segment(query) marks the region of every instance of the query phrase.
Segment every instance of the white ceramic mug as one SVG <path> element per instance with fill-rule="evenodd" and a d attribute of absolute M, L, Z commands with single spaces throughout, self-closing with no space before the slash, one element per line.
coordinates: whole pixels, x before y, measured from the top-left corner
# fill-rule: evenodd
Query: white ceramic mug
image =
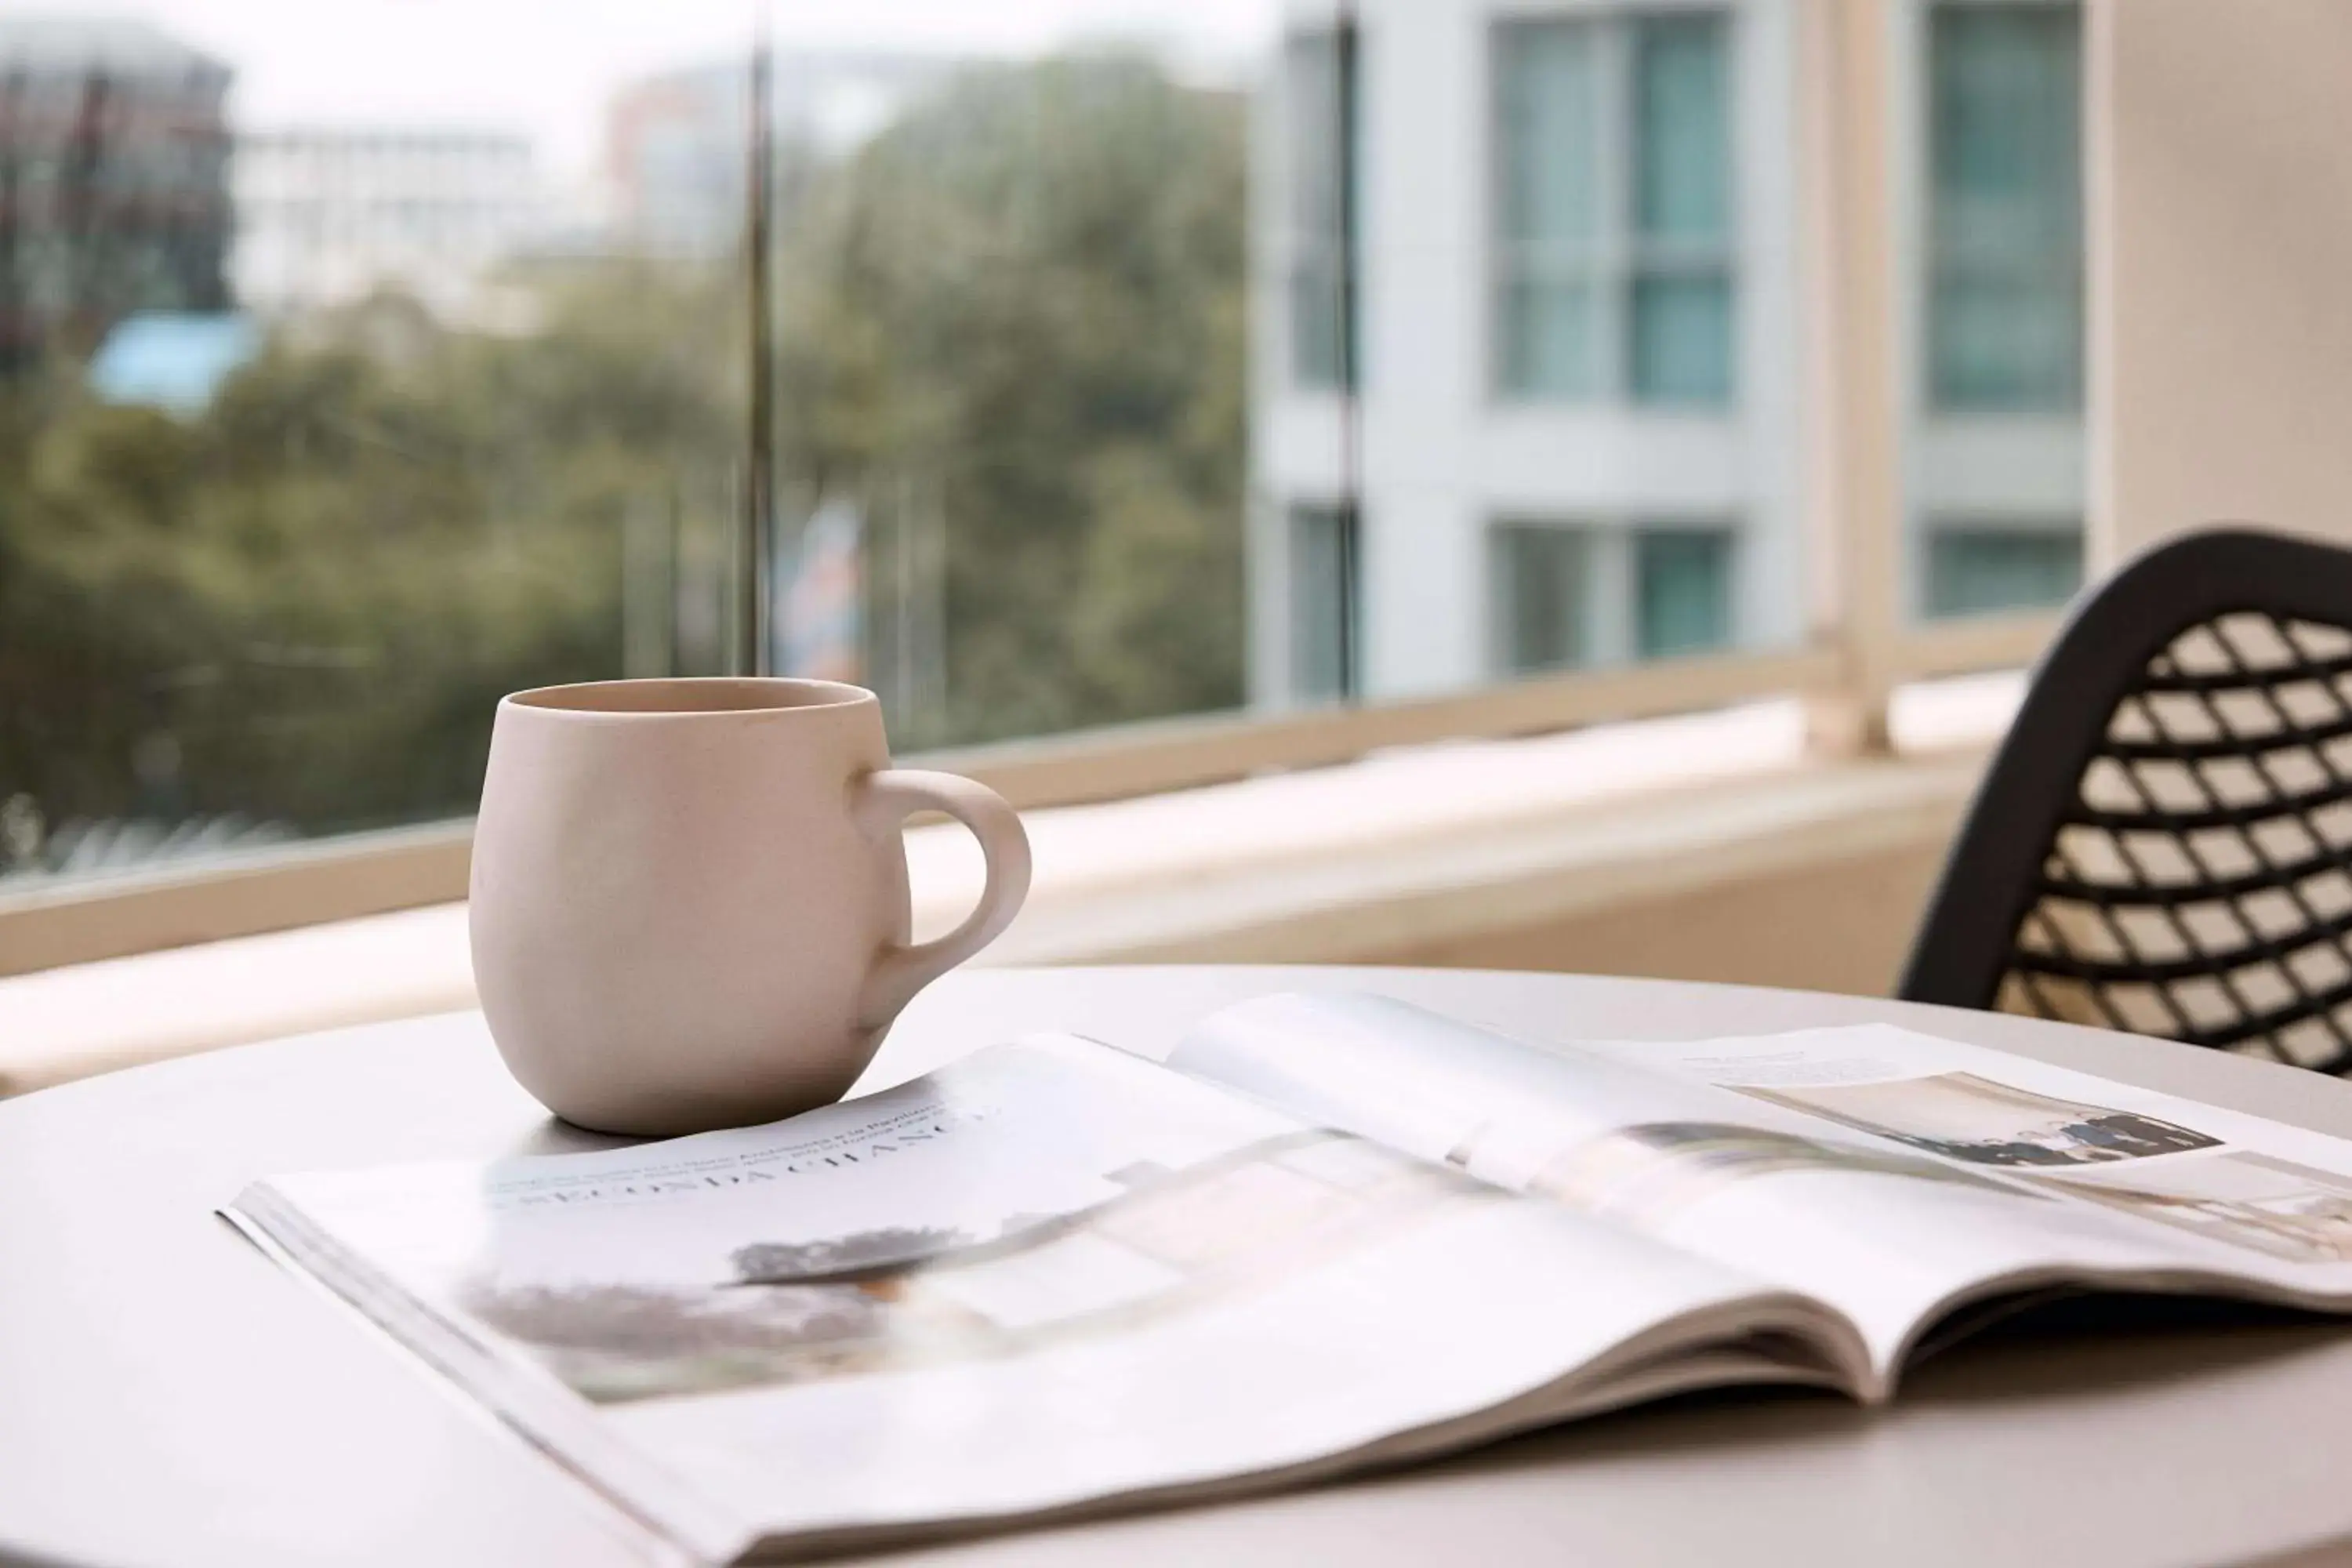
<path fill-rule="evenodd" d="M 1027 892 L 1031 857 L 1019 817 L 995 792 L 956 774 L 891 769 L 878 700 L 864 689 L 824 681 L 758 678 L 604 681 L 515 692 L 499 704 L 473 850 L 470 922 L 477 989 L 497 1046 L 519 1082 L 558 1116 L 596 1131 L 661 1136 L 772 1120 L 838 1099 L 867 1065 L 891 1021 L 919 988 L 982 948 L 1012 921 Z M 972 914 L 947 937 L 913 946 L 901 822 L 919 810 L 948 812 L 976 835 L 988 859 L 986 886 Z"/>

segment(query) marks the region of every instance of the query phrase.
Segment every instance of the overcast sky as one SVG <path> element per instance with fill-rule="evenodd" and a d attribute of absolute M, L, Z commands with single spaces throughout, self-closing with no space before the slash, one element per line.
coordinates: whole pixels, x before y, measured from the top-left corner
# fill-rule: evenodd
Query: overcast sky
<path fill-rule="evenodd" d="M 296 122 L 466 124 L 525 132 L 559 172 L 583 171 L 595 150 L 604 104 L 616 85 L 647 72 L 741 49 L 750 35 L 754 0 L 33 0 L 25 10 L 141 16 L 227 61 L 237 72 L 231 112 L 240 128 Z M 1017 54 L 1087 37 L 1150 38 L 1208 58 L 1245 58 L 1271 37 L 1278 0 L 768 0 L 777 47 L 881 47 L 930 53 Z"/>

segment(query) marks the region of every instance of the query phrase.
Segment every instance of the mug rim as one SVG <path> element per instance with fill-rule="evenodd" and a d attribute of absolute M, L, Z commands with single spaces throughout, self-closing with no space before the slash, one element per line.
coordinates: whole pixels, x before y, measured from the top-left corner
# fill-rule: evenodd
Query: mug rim
<path fill-rule="evenodd" d="M 554 684 L 514 691 L 501 698 L 499 707 L 563 719 L 608 721 L 708 720 L 838 711 L 879 701 L 872 690 L 848 683 L 805 678 L 761 676 L 698 676 L 620 679 Z M 699 695 L 704 700 L 650 706 L 609 706 L 597 700 L 624 692 L 654 697 L 654 689 Z"/>

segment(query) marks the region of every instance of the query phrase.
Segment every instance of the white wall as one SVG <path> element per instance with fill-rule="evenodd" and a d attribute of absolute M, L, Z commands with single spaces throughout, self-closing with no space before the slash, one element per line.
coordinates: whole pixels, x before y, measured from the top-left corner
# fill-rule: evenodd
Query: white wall
<path fill-rule="evenodd" d="M 2107 566 L 2160 537 L 2217 519 L 2249 520 L 2352 542 L 2352 6 L 2342 0 L 2090 0 L 2087 37 L 2093 98 L 2091 215 L 2094 560 Z"/>

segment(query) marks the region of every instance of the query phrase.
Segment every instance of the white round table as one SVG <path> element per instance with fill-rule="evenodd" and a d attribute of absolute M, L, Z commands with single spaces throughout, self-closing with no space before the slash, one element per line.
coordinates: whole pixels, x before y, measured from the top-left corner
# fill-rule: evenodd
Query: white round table
<path fill-rule="evenodd" d="M 477 1014 L 339 1031 L 131 1069 L 0 1103 L 0 1555 L 95 1564 L 605 1564 L 655 1561 L 655 1548 L 605 1505 L 326 1295 L 274 1267 L 212 1214 L 253 1177 L 295 1169 L 565 1149 L 600 1142 L 552 1122 L 505 1076 Z M 1690 1399 L 1516 1441 L 1443 1465 L 1230 1506 L 1165 1512 L 940 1547 L 891 1561 L 960 1564 L 1407 1563 L 2185 1563 L 2265 1559 L 2333 1546 L 2352 1557 L 2352 1329 L 2252 1321 L 2097 1337 L 2026 1336 L 1969 1347 L 1921 1369 L 1895 1407 L 1870 1414 L 1829 1397 L 1768 1394 Z M 1066 1028 L 1160 1049 L 1213 1007 L 1269 990 L 1342 984 L 1385 991 L 1532 1038 L 1684 1038 L 1884 1019 L 2352 1136 L 2352 1087 L 2313 1075 L 2097 1030 L 1876 1001 L 1684 984 L 1474 972 L 1205 968 L 966 971 L 934 986 L 907 1013 L 863 1088 L 898 1081 L 980 1045 L 1032 1029 Z"/>

